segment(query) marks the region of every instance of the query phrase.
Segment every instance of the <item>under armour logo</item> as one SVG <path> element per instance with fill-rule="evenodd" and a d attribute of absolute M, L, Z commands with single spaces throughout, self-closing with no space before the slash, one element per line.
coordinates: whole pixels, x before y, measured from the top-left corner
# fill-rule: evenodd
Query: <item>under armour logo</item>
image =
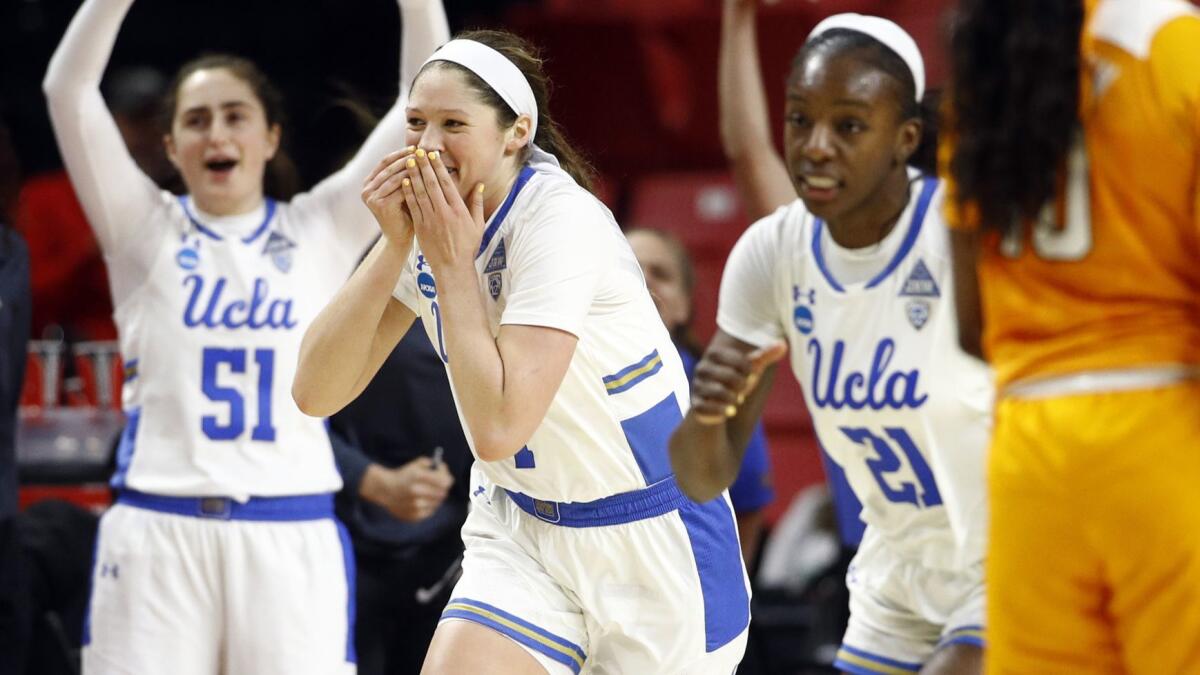
<path fill-rule="evenodd" d="M 102 563 L 100 570 L 100 578 L 110 577 L 114 579 L 119 579 L 119 566 L 116 564 Z"/>
<path fill-rule="evenodd" d="M 811 288 L 803 291 L 799 285 L 793 285 L 792 294 L 793 292 L 793 302 L 799 302 L 802 297 L 806 298 L 809 305 L 815 305 L 816 295 L 816 288 Z"/>
<path fill-rule="evenodd" d="M 479 496 L 483 495 L 485 492 L 485 488 L 484 486 L 480 486 L 478 487 L 477 487 L 472 496 L 478 497 Z"/>

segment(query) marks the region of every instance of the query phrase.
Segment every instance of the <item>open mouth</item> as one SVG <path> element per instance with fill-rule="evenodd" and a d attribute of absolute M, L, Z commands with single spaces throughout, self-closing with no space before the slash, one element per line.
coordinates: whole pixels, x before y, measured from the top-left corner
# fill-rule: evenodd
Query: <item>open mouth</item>
<path fill-rule="evenodd" d="M 833 199 L 843 186 L 840 180 L 828 176 L 807 174 L 800 176 L 801 193 L 804 198 L 820 201 L 825 201 Z"/>
<path fill-rule="evenodd" d="M 216 159 L 206 161 L 205 164 L 206 168 L 211 171 L 222 172 L 227 172 L 232 170 L 238 164 L 237 160 L 231 159 Z"/>

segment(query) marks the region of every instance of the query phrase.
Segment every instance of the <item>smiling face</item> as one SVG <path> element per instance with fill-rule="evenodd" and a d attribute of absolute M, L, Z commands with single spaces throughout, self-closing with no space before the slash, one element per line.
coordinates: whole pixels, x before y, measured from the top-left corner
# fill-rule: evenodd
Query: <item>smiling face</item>
<path fill-rule="evenodd" d="M 918 145 L 922 128 L 919 120 L 905 117 L 900 103 L 901 87 L 892 76 L 863 59 L 861 50 L 817 49 L 812 50 L 796 67 L 789 81 L 785 118 L 785 153 L 794 186 L 810 212 L 827 221 L 834 221 L 871 208 L 874 197 L 888 179 L 906 170 L 906 162 Z"/>
<path fill-rule="evenodd" d="M 521 151 L 527 143 L 530 128 L 528 116 L 519 117 L 514 125 L 506 129 L 501 127 L 496 110 L 484 102 L 472 88 L 466 75 L 457 69 L 434 63 L 419 75 L 409 96 L 407 143 L 429 152 L 437 150 L 464 201 L 477 184 L 484 183 L 485 213 L 490 214 L 506 193 L 507 187 L 516 176 Z"/>
<path fill-rule="evenodd" d="M 265 166 L 278 150 L 280 131 L 278 124 L 268 124 L 263 105 L 249 84 L 223 67 L 197 70 L 181 82 L 178 89 L 170 133 L 165 138 L 166 154 L 178 170 L 197 208 L 215 215 L 230 215 L 247 212 L 259 206 L 263 200 L 263 182 Z"/>

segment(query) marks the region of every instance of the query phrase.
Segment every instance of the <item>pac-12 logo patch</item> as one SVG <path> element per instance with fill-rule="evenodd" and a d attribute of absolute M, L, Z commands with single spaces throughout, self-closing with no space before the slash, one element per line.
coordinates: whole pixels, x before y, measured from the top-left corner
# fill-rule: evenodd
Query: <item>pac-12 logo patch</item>
<path fill-rule="evenodd" d="M 502 276 L 501 272 L 493 272 L 488 275 L 488 286 L 489 292 L 493 300 L 497 300 L 502 290 Z"/>
<path fill-rule="evenodd" d="M 935 298 L 940 297 L 940 291 L 934 278 L 922 260 L 919 259 L 903 285 L 899 295 L 913 297 L 928 297 Z"/>
<path fill-rule="evenodd" d="M 426 272 L 423 272 L 417 276 L 417 286 L 421 293 L 427 298 L 431 299 L 436 297 L 437 293 L 435 281 L 432 275 Z"/>
<path fill-rule="evenodd" d="M 910 323 L 915 329 L 920 330 L 926 323 L 930 316 L 930 306 L 929 302 L 922 300 L 911 300 L 906 306 L 906 311 L 907 317 Z"/>
<path fill-rule="evenodd" d="M 189 247 L 184 247 L 178 251 L 175 259 L 180 268 L 189 271 L 195 269 L 199 263 L 199 253 L 197 249 Z"/>
<path fill-rule="evenodd" d="M 289 272 L 293 262 L 293 254 L 296 244 L 278 232 L 272 231 L 265 243 L 262 253 L 269 256 L 273 264 L 283 273 Z"/>
<path fill-rule="evenodd" d="M 812 332 L 814 325 L 814 317 L 810 308 L 803 305 L 799 305 L 795 307 L 793 316 L 794 324 L 797 330 L 804 335 L 808 335 Z"/>

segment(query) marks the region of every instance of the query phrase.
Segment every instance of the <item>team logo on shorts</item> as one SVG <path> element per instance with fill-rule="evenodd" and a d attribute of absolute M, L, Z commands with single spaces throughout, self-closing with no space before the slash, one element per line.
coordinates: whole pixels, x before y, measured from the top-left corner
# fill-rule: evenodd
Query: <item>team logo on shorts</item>
<path fill-rule="evenodd" d="M 502 290 L 502 276 L 500 272 L 493 272 L 488 275 L 488 286 L 489 292 L 493 300 L 497 300 Z"/>
<path fill-rule="evenodd" d="M 930 305 L 927 301 L 921 300 L 911 300 L 906 306 L 906 311 L 907 317 L 910 323 L 915 329 L 919 330 L 925 325 L 929 318 L 930 314 Z"/>
<path fill-rule="evenodd" d="M 538 518 L 551 523 L 555 523 L 559 521 L 560 517 L 557 503 L 553 502 L 534 499 L 534 510 Z"/>
<path fill-rule="evenodd" d="M 934 278 L 922 260 L 918 259 L 917 263 L 905 281 L 899 294 L 900 296 L 937 298 L 941 296 L 938 286 Z"/>
<path fill-rule="evenodd" d="M 180 249 L 175 258 L 178 265 L 184 270 L 190 271 L 196 268 L 199 263 L 199 253 L 197 248 L 185 247 Z"/>
<path fill-rule="evenodd" d="M 808 335 L 812 332 L 814 325 L 814 317 L 812 311 L 807 306 L 799 305 L 795 307 L 793 316 L 795 328 L 804 335 Z"/>
<path fill-rule="evenodd" d="M 272 262 L 281 272 L 285 273 L 289 272 L 293 262 L 293 251 L 296 247 L 295 243 L 277 232 L 272 231 L 264 245 L 263 254 L 270 256 Z"/>
<path fill-rule="evenodd" d="M 437 293 L 435 281 L 432 275 L 427 272 L 423 272 L 417 276 L 417 286 L 423 296 L 432 299 L 436 297 Z"/>

